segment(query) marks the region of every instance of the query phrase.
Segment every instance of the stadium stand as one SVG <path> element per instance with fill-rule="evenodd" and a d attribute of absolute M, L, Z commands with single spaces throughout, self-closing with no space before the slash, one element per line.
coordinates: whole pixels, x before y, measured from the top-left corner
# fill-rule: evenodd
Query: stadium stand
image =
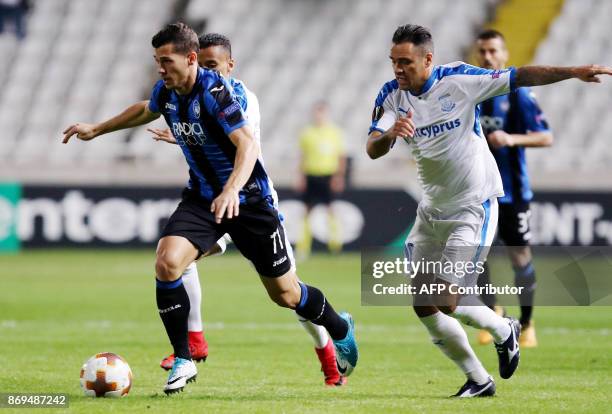
<path fill-rule="evenodd" d="M 558 16 L 564 0 L 539 0 L 536 4 L 530 0 L 511 0 L 501 3 L 497 9 L 495 18 L 488 26 L 504 34 L 508 48 L 511 52 L 508 66 L 522 66 L 528 64 L 532 61 L 535 50 L 540 42 L 546 35 L 551 22 Z M 528 20 L 524 17 L 528 15 Z"/>
<path fill-rule="evenodd" d="M 59 139 L 61 128 L 76 120 L 86 121 L 107 117 L 128 104 L 141 98 L 145 85 L 150 85 L 154 75 L 149 44 L 151 35 L 165 22 L 172 9 L 174 1 L 156 0 L 139 0 L 131 1 L 117 0 L 95 1 L 46 0 L 36 2 L 28 19 L 28 36 L 19 44 L 3 36 L 0 48 L 14 58 L 2 63 L 6 66 L 0 74 L 0 84 L 4 87 L 0 100 L 0 123 L 3 128 L 2 158 L 5 163 L 9 161 L 17 166 L 64 165 L 74 163 L 102 163 L 122 157 L 128 132 L 116 133 L 114 137 L 100 141 L 91 146 L 78 145 L 60 146 Z"/>
<path fill-rule="evenodd" d="M 304 0 L 104 0 L 38 0 L 28 16 L 28 36 L 21 42 L 9 36 L 0 36 L 0 52 L 12 58 L 0 61 L 0 123 L 3 129 L 0 148 L 1 176 L 26 181 L 70 180 L 78 170 L 80 181 L 180 183 L 186 177 L 179 149 L 154 142 L 144 128 L 116 133 L 90 144 L 76 142 L 67 146 L 60 145 L 61 129 L 75 120 L 92 121 L 111 115 L 132 102 L 147 98 L 156 75 L 151 55 L 150 37 L 165 23 L 178 17 L 204 25 L 207 31 L 223 32 L 231 38 L 237 63 L 236 77 L 244 80 L 260 99 L 262 114 L 262 139 L 268 168 L 277 182 L 288 185 L 297 169 L 297 134 L 307 120 L 311 104 L 322 97 L 330 102 L 336 122 L 344 129 L 354 167 L 354 180 L 357 184 L 395 186 L 415 180 L 402 149 L 393 151 L 385 163 L 369 163 L 363 150 L 374 98 L 383 83 L 393 78 L 387 54 L 394 27 L 407 22 L 417 22 L 433 29 L 438 64 L 465 59 L 476 33 L 494 16 L 499 0 L 444 0 L 424 2 L 417 0 Z M 603 116 L 612 101 L 612 83 L 606 79 L 605 87 L 597 88 L 571 81 L 537 91 L 558 139 L 552 150 L 530 152 L 531 168 L 546 174 L 558 168 L 586 170 L 611 164 L 612 152 L 605 143 L 612 121 Z M 606 37 L 606 17 L 611 15 L 612 2 L 601 0 L 566 0 L 559 16 L 538 49 L 534 62 L 563 64 L 611 61 L 612 45 Z M 567 27 L 585 27 L 579 37 Z"/>
<path fill-rule="evenodd" d="M 559 182 L 566 185 L 580 175 L 590 177 L 591 182 L 604 180 L 609 182 L 610 175 L 600 173 L 605 170 L 609 172 L 612 161 L 612 150 L 610 145 L 612 126 L 610 111 L 612 104 L 612 82 L 608 79 L 603 79 L 603 85 L 586 85 L 574 80 L 555 85 L 538 88 L 537 93 L 540 103 L 545 110 L 555 134 L 556 141 L 553 147 L 545 151 L 531 151 L 529 155 L 530 159 L 530 167 L 536 176 L 559 176 Z M 612 14 L 612 2 L 604 0 L 566 0 L 560 14 L 551 26 L 548 35 L 538 47 L 533 64 L 545 64 L 568 65 L 591 63 L 612 64 L 612 43 L 609 36 L 609 19 Z"/>

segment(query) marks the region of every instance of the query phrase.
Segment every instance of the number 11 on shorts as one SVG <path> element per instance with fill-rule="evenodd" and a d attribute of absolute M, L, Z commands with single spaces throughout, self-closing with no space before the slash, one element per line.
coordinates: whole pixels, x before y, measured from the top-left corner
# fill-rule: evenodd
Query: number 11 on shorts
<path fill-rule="evenodd" d="M 275 232 L 270 235 L 270 238 L 273 239 L 273 245 L 274 251 L 273 251 L 276 256 L 277 253 L 277 241 L 280 248 L 282 251 L 284 248 L 280 231 L 279 227 Z"/>

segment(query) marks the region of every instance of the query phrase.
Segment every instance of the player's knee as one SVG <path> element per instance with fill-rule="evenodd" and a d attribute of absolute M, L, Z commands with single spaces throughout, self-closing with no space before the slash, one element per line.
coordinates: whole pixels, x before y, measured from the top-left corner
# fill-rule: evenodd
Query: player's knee
<path fill-rule="evenodd" d="M 416 315 L 420 318 L 426 317 L 432 315 L 438 311 L 434 306 L 426 306 L 416 305 L 412 307 Z"/>
<path fill-rule="evenodd" d="M 180 259 L 177 255 L 169 254 L 158 255 L 155 266 L 156 270 L 156 275 L 159 280 L 166 281 L 170 281 L 177 280 L 181 275 L 184 269 L 182 267 L 182 263 Z"/>
<path fill-rule="evenodd" d="M 449 315 L 450 314 L 454 312 L 456 308 L 456 305 L 452 304 L 448 304 L 450 305 L 441 306 L 437 306 L 438 309 L 445 314 Z"/>
<path fill-rule="evenodd" d="M 511 262 L 514 267 L 523 267 L 530 263 L 532 258 L 531 257 L 531 251 L 529 246 L 522 246 L 518 247 L 514 247 L 511 249 L 509 249 Z"/>

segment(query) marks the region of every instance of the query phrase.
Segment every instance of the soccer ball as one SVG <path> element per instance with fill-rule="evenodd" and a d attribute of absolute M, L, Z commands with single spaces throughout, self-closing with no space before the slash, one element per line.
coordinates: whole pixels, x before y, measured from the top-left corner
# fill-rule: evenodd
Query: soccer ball
<path fill-rule="evenodd" d="M 120 397 L 128 394 L 132 384 L 132 372 L 127 362 L 121 356 L 108 352 L 96 354 L 87 360 L 82 367 L 80 373 L 80 384 L 86 396 L 97 397 Z"/>

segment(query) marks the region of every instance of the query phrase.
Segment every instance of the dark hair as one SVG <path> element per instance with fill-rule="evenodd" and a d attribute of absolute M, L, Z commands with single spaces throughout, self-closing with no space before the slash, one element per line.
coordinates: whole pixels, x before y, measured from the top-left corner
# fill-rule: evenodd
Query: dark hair
<path fill-rule="evenodd" d="M 170 43 L 174 45 L 174 52 L 187 54 L 193 51 L 196 53 L 199 51 L 199 44 L 197 35 L 193 29 L 184 23 L 180 22 L 169 24 L 153 36 L 151 43 L 155 49 Z"/>
<path fill-rule="evenodd" d="M 228 51 L 230 58 L 232 54 L 231 45 L 230 39 L 225 36 L 221 34 L 217 33 L 207 33 L 199 36 L 199 45 L 200 49 L 207 48 L 213 46 L 220 46 Z"/>
<path fill-rule="evenodd" d="M 477 37 L 478 40 L 487 40 L 497 38 L 501 39 L 505 44 L 505 38 L 502 33 L 496 30 L 492 29 L 488 29 L 480 33 Z"/>
<path fill-rule="evenodd" d="M 393 35 L 392 42 L 395 44 L 399 44 L 407 42 L 413 43 L 416 46 L 420 46 L 427 52 L 433 52 L 433 40 L 430 30 L 422 26 L 410 24 L 406 24 L 397 28 Z"/>

